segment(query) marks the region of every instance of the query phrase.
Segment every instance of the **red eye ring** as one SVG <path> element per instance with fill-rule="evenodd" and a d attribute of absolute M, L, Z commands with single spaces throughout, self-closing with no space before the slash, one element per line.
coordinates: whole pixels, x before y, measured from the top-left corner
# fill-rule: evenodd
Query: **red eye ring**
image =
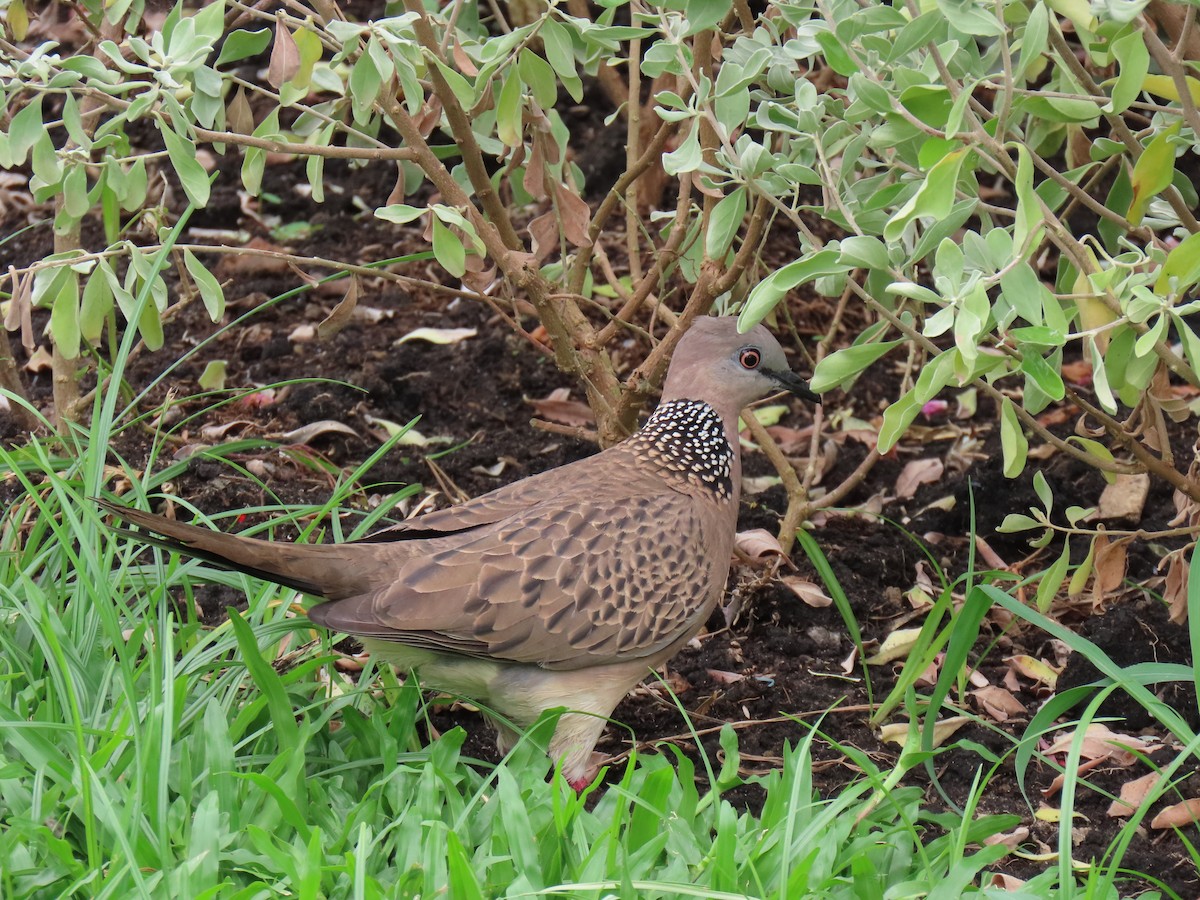
<path fill-rule="evenodd" d="M 743 368 L 750 370 L 756 369 L 761 364 L 761 353 L 756 349 L 751 347 L 741 350 L 739 356 L 739 362 Z"/>

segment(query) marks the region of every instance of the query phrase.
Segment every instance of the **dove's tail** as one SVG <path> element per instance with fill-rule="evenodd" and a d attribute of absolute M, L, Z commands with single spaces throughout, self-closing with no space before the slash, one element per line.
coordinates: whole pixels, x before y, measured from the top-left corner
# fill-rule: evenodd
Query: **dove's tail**
<path fill-rule="evenodd" d="M 365 573 L 336 562 L 346 553 L 341 545 L 292 544 L 239 536 L 179 522 L 157 515 L 98 499 L 99 505 L 118 519 L 140 530 L 115 529 L 136 540 L 210 562 L 223 569 L 240 572 L 320 597 L 335 599 L 360 593 L 368 586 L 363 583 Z"/>

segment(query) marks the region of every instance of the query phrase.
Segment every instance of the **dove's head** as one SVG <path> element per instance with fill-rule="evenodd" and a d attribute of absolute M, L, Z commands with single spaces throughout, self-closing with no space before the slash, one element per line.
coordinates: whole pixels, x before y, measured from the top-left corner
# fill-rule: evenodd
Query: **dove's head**
<path fill-rule="evenodd" d="M 782 347 L 764 326 L 758 325 L 743 334 L 738 332 L 735 317 L 704 317 L 696 320 L 677 344 L 664 384 L 662 400 L 686 399 L 706 402 L 724 416 L 733 414 L 749 404 L 782 389 L 814 402 L 820 402 L 819 396 L 812 392 L 805 381 L 790 370 Z"/>

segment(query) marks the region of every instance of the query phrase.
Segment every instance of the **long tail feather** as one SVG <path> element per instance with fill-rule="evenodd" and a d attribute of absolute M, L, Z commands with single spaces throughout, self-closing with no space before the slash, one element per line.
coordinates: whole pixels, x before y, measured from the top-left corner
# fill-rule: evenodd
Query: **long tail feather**
<path fill-rule="evenodd" d="M 98 499 L 96 503 L 118 519 L 139 529 L 116 528 L 117 532 L 139 541 L 207 561 L 227 570 L 240 572 L 317 596 L 336 597 L 357 593 L 362 586 L 342 584 L 347 567 L 331 565 L 332 560 L 345 551 L 336 545 L 310 545 L 281 543 L 229 534 L 175 521 L 164 517 Z"/>

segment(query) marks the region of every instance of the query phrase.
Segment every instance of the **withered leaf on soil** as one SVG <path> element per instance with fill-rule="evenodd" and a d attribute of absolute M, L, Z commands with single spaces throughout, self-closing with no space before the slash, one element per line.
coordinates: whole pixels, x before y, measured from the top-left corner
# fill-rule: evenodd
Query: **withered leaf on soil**
<path fill-rule="evenodd" d="M 988 685 L 971 692 L 973 696 L 985 712 L 994 720 L 998 722 L 1006 722 L 1010 717 L 1021 716 L 1026 713 L 1025 705 L 1008 690 L 996 685 Z"/>
<path fill-rule="evenodd" d="M 442 328 L 420 327 L 409 332 L 394 342 L 395 346 L 410 341 L 418 340 L 441 345 L 455 344 L 477 335 L 477 328 Z"/>
<path fill-rule="evenodd" d="M 937 721 L 934 725 L 933 736 L 933 747 L 939 747 L 964 725 L 970 723 L 972 718 L 965 716 L 956 716 Z M 908 723 L 891 723 L 880 728 L 880 740 L 884 742 L 890 742 L 902 745 L 906 743 L 909 727 Z"/>
<path fill-rule="evenodd" d="M 782 578 L 782 582 L 806 604 L 813 608 L 824 608 L 832 605 L 833 601 L 820 587 L 812 582 L 797 576 L 789 575 Z"/>
<path fill-rule="evenodd" d="M 905 499 L 911 499 L 921 485 L 937 482 L 942 476 L 944 472 L 944 465 L 941 459 L 937 458 L 911 460 L 901 472 L 896 482 L 895 491 L 898 498 Z"/>
<path fill-rule="evenodd" d="M 316 326 L 317 336 L 323 340 L 335 335 L 345 327 L 351 320 L 357 305 L 359 290 L 359 280 L 356 274 L 350 277 L 350 283 L 343 297 L 326 318 Z"/>
<path fill-rule="evenodd" d="M 866 660 L 867 665 L 882 665 L 897 659 L 905 658 L 914 646 L 921 631 L 920 627 L 898 630 L 889 634 L 880 646 L 876 653 Z"/>
<path fill-rule="evenodd" d="M 1133 761 L 1131 751 L 1144 754 L 1158 747 L 1162 743 L 1158 739 L 1140 737 L 1114 732 L 1104 724 L 1094 722 L 1085 729 L 1080 750 L 1080 757 L 1086 759 L 1108 759 L 1112 764 L 1126 765 Z M 1061 733 L 1045 751 L 1048 755 L 1067 754 L 1076 738 L 1077 730 L 1071 729 Z"/>
<path fill-rule="evenodd" d="M 1013 669 L 1022 676 L 1037 683 L 1043 684 L 1051 688 L 1055 686 L 1059 672 L 1046 662 L 1024 654 L 1019 654 L 1003 660 Z"/>
<path fill-rule="evenodd" d="M 1200 819 L 1200 798 L 1193 797 L 1166 808 L 1157 814 L 1151 822 L 1151 829 L 1162 829 L 1182 827 L 1190 825 L 1196 825 Z"/>
<path fill-rule="evenodd" d="M 594 412 L 585 402 L 569 399 L 570 390 L 566 388 L 556 388 L 547 397 L 540 399 L 526 399 L 527 403 L 532 406 L 539 416 L 547 420 L 574 427 L 591 426 L 595 424 Z"/>
<path fill-rule="evenodd" d="M 338 433 L 359 437 L 358 433 L 351 427 L 335 420 L 320 420 L 291 430 L 277 436 L 282 442 L 296 444 L 307 444 L 317 437 L 327 434 Z"/>
<path fill-rule="evenodd" d="M 735 551 L 750 560 L 764 562 L 770 559 L 785 557 L 782 548 L 776 536 L 764 529 L 752 529 L 735 534 Z"/>
<path fill-rule="evenodd" d="M 1156 772 L 1151 772 L 1136 779 L 1123 783 L 1119 793 L 1119 798 L 1113 801 L 1108 808 L 1107 813 L 1108 817 L 1126 817 L 1132 814 L 1141 805 L 1152 788 L 1160 781 L 1162 776 Z"/>

